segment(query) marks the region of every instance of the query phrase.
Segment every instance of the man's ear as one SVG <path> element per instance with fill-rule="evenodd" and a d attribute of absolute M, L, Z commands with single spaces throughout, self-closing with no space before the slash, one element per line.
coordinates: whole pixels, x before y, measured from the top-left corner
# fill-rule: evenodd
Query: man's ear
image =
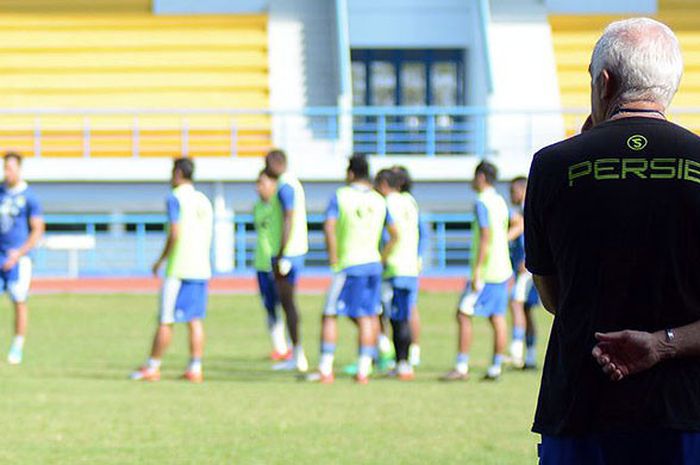
<path fill-rule="evenodd" d="M 600 75 L 601 83 L 600 89 L 602 93 L 601 97 L 609 101 L 614 97 L 617 91 L 618 85 L 617 81 L 614 76 L 605 69 L 603 69 Z"/>

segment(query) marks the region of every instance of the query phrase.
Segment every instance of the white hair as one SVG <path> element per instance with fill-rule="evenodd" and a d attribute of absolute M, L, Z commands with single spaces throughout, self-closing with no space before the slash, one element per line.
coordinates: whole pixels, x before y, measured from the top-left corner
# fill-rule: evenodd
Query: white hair
<path fill-rule="evenodd" d="M 667 108 L 678 88 L 683 70 L 683 62 L 678 40 L 672 30 L 664 24 L 649 18 L 633 18 L 610 23 L 596 44 L 591 58 L 590 71 L 593 82 L 598 80 L 603 70 L 607 70 L 619 83 L 619 99 L 621 103 L 640 100 L 656 102 Z"/>

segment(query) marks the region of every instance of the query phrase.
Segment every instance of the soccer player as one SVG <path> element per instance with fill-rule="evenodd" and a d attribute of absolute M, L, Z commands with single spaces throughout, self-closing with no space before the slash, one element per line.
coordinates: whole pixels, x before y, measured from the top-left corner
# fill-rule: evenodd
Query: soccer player
<path fill-rule="evenodd" d="M 297 370 L 302 373 L 308 371 L 308 363 L 301 342 L 299 331 L 299 315 L 295 299 L 295 290 L 308 248 L 308 238 L 305 193 L 302 185 L 296 177 L 288 171 L 286 154 L 281 150 L 271 150 L 265 158 L 266 174 L 277 181 L 277 190 L 271 201 L 272 209 L 270 228 L 270 236 L 272 255 L 272 268 L 275 275 L 278 294 L 286 317 L 287 327 L 293 346 L 293 359 L 273 365 L 274 370 Z"/>
<path fill-rule="evenodd" d="M 4 157 L 4 182 L 0 189 L 0 258 L 2 265 L 0 272 L 0 282 L 13 303 L 15 312 L 15 333 L 7 359 L 9 364 L 16 365 L 22 362 L 24 345 L 28 321 L 28 312 L 27 301 L 31 278 L 32 266 L 30 253 L 42 237 L 45 227 L 40 205 L 35 195 L 21 176 L 22 156 L 13 152 L 7 152 Z"/>
<path fill-rule="evenodd" d="M 510 185 L 510 195 L 512 207 L 509 234 L 511 263 L 514 270 L 514 286 L 511 294 L 510 304 L 513 326 L 510 355 L 513 366 L 517 368 L 534 369 L 536 365 L 536 330 L 534 326 L 534 319 L 531 313 L 532 308 L 538 303 L 539 298 L 530 273 L 525 267 L 524 230 L 523 209 L 528 178 L 520 176 L 513 179 Z"/>
<path fill-rule="evenodd" d="M 347 316 L 357 323 L 359 336 L 359 352 L 356 381 L 366 385 L 376 350 L 378 321 L 377 316 L 380 304 L 382 265 L 390 254 L 397 239 L 397 230 L 386 207 L 385 199 L 372 188 L 369 178 L 369 165 L 364 155 L 355 155 L 350 158 L 346 180 L 348 185 L 337 190 L 327 207 L 324 229 L 330 265 L 335 274 L 329 290 L 322 318 L 321 354 L 318 372 L 309 376 L 309 380 L 332 384 L 334 379 L 333 366 L 337 337 L 337 316 Z M 379 248 L 382 232 L 386 225 L 390 237 L 381 252 Z"/>
<path fill-rule="evenodd" d="M 151 269 L 156 277 L 162 265 L 167 259 L 165 275 L 161 290 L 159 324 L 155 334 L 150 355 L 145 365 L 130 375 L 135 380 L 156 381 L 160 379 L 160 369 L 162 357 L 171 340 L 174 323 L 187 323 L 189 328 L 189 337 L 191 360 L 182 378 L 196 383 L 203 382 L 202 361 L 204 346 L 204 335 L 203 320 L 206 315 L 208 281 L 211 275 L 210 253 L 213 225 L 213 216 L 211 203 L 206 196 L 194 188 L 193 181 L 194 164 L 190 158 L 180 158 L 175 160 L 171 179 L 172 191 L 166 201 L 169 228 L 166 241 L 161 255 Z"/>
<path fill-rule="evenodd" d="M 410 325 L 411 329 L 411 344 L 409 348 L 409 361 L 413 367 L 420 365 L 421 356 L 420 339 L 420 315 L 417 303 L 411 311 Z M 417 204 L 411 192 L 413 182 L 409 172 L 404 166 L 392 166 L 392 172 L 396 173 L 400 193 L 411 201 Z M 426 224 L 419 219 L 418 256 L 418 260 L 419 274 L 423 267 L 423 257 L 425 254 L 428 243 L 428 232 Z"/>
<path fill-rule="evenodd" d="M 457 316 L 459 331 L 459 342 L 455 368 L 443 377 L 445 381 L 468 379 L 469 353 L 472 341 L 472 316 L 488 317 L 492 325 L 494 336 L 494 350 L 493 363 L 488 369 L 485 378 L 495 380 L 501 376 L 507 337 L 507 328 L 505 314 L 508 302 L 508 282 L 512 274 L 512 269 L 509 256 L 508 239 L 509 211 L 505 200 L 495 191 L 494 184 L 497 178 L 497 167 L 483 160 L 476 168 L 472 185 L 478 195 L 475 207 L 476 224 L 472 232 L 471 261 L 471 278 L 458 305 Z"/>
<path fill-rule="evenodd" d="M 279 303 L 274 276 L 271 265 L 272 255 L 270 236 L 270 231 L 272 207 L 270 202 L 276 191 L 276 182 L 262 170 L 259 174 L 256 184 L 256 190 L 260 199 L 254 204 L 254 224 L 257 236 L 254 260 L 259 288 L 263 304 L 267 314 L 267 325 L 273 349 L 271 356 L 272 361 L 289 360 L 292 354 L 288 347 L 286 337 L 286 327 L 284 322 L 278 315 L 277 308 Z"/>
<path fill-rule="evenodd" d="M 387 306 L 388 314 L 393 330 L 393 337 L 397 360 L 396 373 L 398 379 L 405 381 L 414 379 L 413 367 L 409 362 L 409 348 L 411 344 L 411 332 L 410 323 L 412 310 L 416 308 L 418 293 L 418 279 L 419 267 L 418 252 L 419 230 L 419 211 L 415 200 L 409 195 L 402 195 L 399 191 L 399 176 L 390 170 L 383 170 L 378 173 L 376 184 L 378 190 L 386 199 L 388 211 L 399 233 L 396 243 L 386 259 L 383 278 L 389 283 L 391 296 Z"/>
<path fill-rule="evenodd" d="M 531 276 L 524 267 L 524 233 L 523 208 L 526 185 L 526 177 L 515 177 L 510 184 L 510 197 L 511 201 L 510 224 L 508 234 L 511 264 L 514 271 L 514 281 L 510 299 L 510 306 L 513 328 L 510 349 L 510 356 L 512 365 L 517 368 L 522 368 L 524 364 L 524 344 L 526 329 L 526 321 L 524 307 L 529 288 L 532 284 Z"/>
<path fill-rule="evenodd" d="M 678 38 L 667 26 L 649 18 L 633 18 L 611 23 L 596 43 L 589 64 L 591 113 L 586 131 L 536 152 L 531 166 L 525 208 L 526 266 L 532 273 L 544 306 L 554 317 L 545 359 L 533 430 L 541 436 L 540 465 L 595 465 L 618 464 L 651 465 L 684 465 L 700 463 L 700 289 L 700 215 L 700 137 L 666 119 L 666 111 L 679 85 L 684 66 Z"/>

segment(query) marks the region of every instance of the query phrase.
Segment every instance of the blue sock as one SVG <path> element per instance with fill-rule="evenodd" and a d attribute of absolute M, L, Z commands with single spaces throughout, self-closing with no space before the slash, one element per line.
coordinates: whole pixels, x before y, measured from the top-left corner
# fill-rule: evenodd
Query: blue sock
<path fill-rule="evenodd" d="M 525 337 L 525 328 L 519 327 L 514 327 L 513 330 L 512 335 L 512 339 L 515 341 L 522 341 Z"/>
<path fill-rule="evenodd" d="M 334 343 L 322 342 L 321 347 L 321 354 L 334 354 L 334 353 L 336 349 L 336 344 Z"/>
<path fill-rule="evenodd" d="M 456 361 L 458 364 L 461 363 L 468 363 L 469 361 L 469 354 L 467 353 L 458 353 L 457 356 Z"/>
<path fill-rule="evenodd" d="M 499 354 L 495 354 L 493 358 L 493 365 L 496 366 L 500 366 L 503 364 L 504 356 L 505 355 Z"/>
<path fill-rule="evenodd" d="M 361 346 L 359 350 L 359 355 L 362 356 L 368 356 L 374 359 L 377 355 L 378 351 L 376 346 Z"/>
<path fill-rule="evenodd" d="M 534 347 L 536 344 L 536 336 L 534 335 L 527 335 L 525 339 L 526 343 L 526 347 Z"/>

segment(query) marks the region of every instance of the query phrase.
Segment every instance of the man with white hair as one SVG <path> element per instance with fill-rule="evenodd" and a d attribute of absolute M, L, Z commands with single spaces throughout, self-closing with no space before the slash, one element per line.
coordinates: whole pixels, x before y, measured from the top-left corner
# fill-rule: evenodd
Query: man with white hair
<path fill-rule="evenodd" d="M 531 271 L 546 309 L 555 315 L 547 352 L 533 431 L 541 434 L 540 464 L 700 464 L 700 359 L 688 356 L 700 354 L 700 323 L 700 293 L 700 137 L 666 120 L 664 113 L 678 87 L 683 67 L 678 40 L 668 27 L 651 19 L 639 18 L 611 23 L 597 43 L 590 62 L 592 111 L 582 134 L 546 148 L 535 154 L 530 173 L 525 206 L 526 267 Z"/>

